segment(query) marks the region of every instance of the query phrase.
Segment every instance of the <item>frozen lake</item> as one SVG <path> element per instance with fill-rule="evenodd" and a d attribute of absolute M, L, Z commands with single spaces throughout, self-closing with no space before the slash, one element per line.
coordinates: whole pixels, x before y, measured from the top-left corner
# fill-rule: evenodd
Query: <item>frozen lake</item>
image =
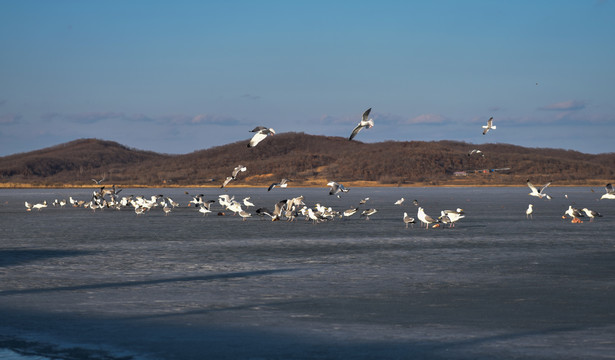
<path fill-rule="evenodd" d="M 0 271 L 2 278 L 0 291 L 0 359 L 7 358 L 8 349 L 40 356 L 69 353 L 75 359 L 509 359 L 614 359 L 615 348 L 615 200 L 598 200 L 605 189 L 548 187 L 552 200 L 530 198 L 528 188 L 353 188 L 338 200 L 324 188 L 230 189 L 124 189 L 120 196 L 162 194 L 182 203 L 166 217 L 159 207 L 137 217 L 132 209 L 92 211 L 88 209 L 50 206 L 53 199 L 90 199 L 92 190 L 0 190 Z M 302 195 L 307 206 L 322 204 L 342 212 L 368 196 L 370 200 L 360 207 L 379 210 L 368 221 L 358 215 L 321 223 L 273 221 L 254 216 L 243 222 L 239 216 L 217 216 L 219 205 L 206 217 L 187 205 L 190 198 L 183 190 L 212 199 L 225 192 L 239 200 L 249 195 L 257 207 L 273 208 L 276 201 Z M 434 218 L 444 209 L 463 208 L 466 216 L 453 228 L 405 228 L 402 218 L 404 210 L 416 218 L 415 198 Z M 594 221 L 575 224 L 561 218 L 568 205 L 596 210 L 605 216 Z M 24 201 L 35 203 L 45 200 L 50 204 L 41 211 L 25 212 Z M 530 202 L 534 204 L 534 220 L 526 220 L 525 210 Z M 403 196 L 406 200 L 401 206 L 392 204 Z"/>

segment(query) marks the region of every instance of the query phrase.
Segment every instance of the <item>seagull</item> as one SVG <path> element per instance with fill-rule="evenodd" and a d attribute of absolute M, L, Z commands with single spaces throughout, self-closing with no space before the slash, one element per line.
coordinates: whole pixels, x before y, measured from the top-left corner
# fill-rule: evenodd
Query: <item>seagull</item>
<path fill-rule="evenodd" d="M 573 208 L 570 204 L 568 208 L 565 212 L 565 215 L 567 215 L 573 218 L 579 218 L 584 216 L 579 209 L 575 208 Z"/>
<path fill-rule="evenodd" d="M 606 193 L 602 195 L 600 199 L 615 199 L 615 191 L 613 188 L 611 183 L 608 183 L 605 187 Z"/>
<path fill-rule="evenodd" d="M 413 204 L 416 206 L 419 206 L 419 204 L 418 200 L 414 199 L 416 200 L 413 200 Z"/>
<path fill-rule="evenodd" d="M 245 172 L 247 169 L 248 168 L 242 165 L 239 165 L 235 167 L 232 173 L 232 178 L 235 180 L 239 172 Z"/>
<path fill-rule="evenodd" d="M 493 117 L 489 117 L 491 118 L 487 121 L 487 125 L 482 126 L 483 130 L 484 129 L 482 134 L 484 135 L 491 129 L 496 129 L 496 126 L 492 125 L 493 121 Z"/>
<path fill-rule="evenodd" d="M 439 221 L 435 219 L 425 213 L 423 208 L 421 207 L 418 208 L 417 216 L 420 221 L 424 224 L 426 225 L 426 229 L 430 228 L 429 227 L 429 224 L 436 223 Z"/>
<path fill-rule="evenodd" d="M 343 216 L 348 217 L 352 216 L 353 215 L 358 211 L 358 207 L 354 207 L 356 208 L 351 208 L 346 210 L 343 212 Z"/>
<path fill-rule="evenodd" d="M 475 154 L 480 154 L 483 158 L 484 156 L 484 155 L 482 151 L 477 149 L 474 149 L 469 152 L 468 151 L 468 156 L 471 156 Z"/>
<path fill-rule="evenodd" d="M 532 212 L 533 214 L 533 204 L 529 204 L 529 205 L 526 211 L 526 217 L 527 219 L 532 218 L 533 220 Z"/>
<path fill-rule="evenodd" d="M 370 216 L 376 213 L 377 211 L 376 209 L 370 208 L 371 209 L 364 210 L 361 214 L 361 216 L 366 216 L 366 220 L 369 220 L 369 216 Z"/>
<path fill-rule="evenodd" d="M 37 203 L 33 205 L 32 204 L 32 209 L 37 209 L 39 211 L 43 208 L 47 207 L 47 202 L 46 200 L 42 202 L 44 203 Z"/>
<path fill-rule="evenodd" d="M 245 172 L 247 169 L 248 168 L 242 165 L 238 165 L 233 169 L 232 174 L 231 176 L 227 177 L 226 178 L 221 186 L 221 188 L 223 188 L 229 184 L 232 180 L 236 180 L 237 176 L 239 172 Z"/>
<path fill-rule="evenodd" d="M 246 221 L 247 218 L 252 216 L 251 215 L 251 214 L 243 210 L 241 210 L 240 212 L 239 210 L 239 214 L 242 218 L 242 221 Z"/>
<path fill-rule="evenodd" d="M 26 201 L 25 202 L 26 211 L 31 211 L 32 209 L 32 204 L 31 204 Z"/>
<path fill-rule="evenodd" d="M 250 201 L 250 197 L 247 197 L 243 199 L 243 204 L 247 207 L 254 207 L 255 205 Z"/>
<path fill-rule="evenodd" d="M 198 211 L 204 215 L 205 215 L 212 212 L 211 211 L 208 207 L 203 204 L 202 203 L 199 207 Z"/>
<path fill-rule="evenodd" d="M 373 119 L 369 118 L 368 118 L 371 111 L 371 107 L 363 113 L 362 118 L 362 119 L 358 124 L 353 130 L 348 140 L 352 140 L 363 128 L 367 127 L 368 129 L 374 126 L 374 124 Z"/>
<path fill-rule="evenodd" d="M 273 183 L 269 186 L 268 191 L 271 191 L 274 187 L 278 186 L 276 187 L 286 188 L 287 186 L 288 179 L 283 178 L 280 182 L 276 183 Z"/>
<path fill-rule="evenodd" d="M 222 185 L 221 184 L 221 188 L 223 188 L 229 184 L 234 178 L 231 176 L 227 177 L 226 178 Z"/>
<path fill-rule="evenodd" d="M 451 227 L 455 227 L 455 223 L 460 219 L 465 217 L 464 213 L 462 209 L 458 208 L 457 211 L 447 210 L 445 210 L 441 211 L 441 215 L 440 218 L 444 223 L 448 223 L 450 228 Z"/>
<path fill-rule="evenodd" d="M 583 212 L 590 218 L 590 222 L 592 222 L 595 217 L 601 217 L 603 216 L 599 213 L 593 210 L 587 209 L 589 208 L 582 208 Z"/>
<path fill-rule="evenodd" d="M 247 146 L 248 147 L 254 147 L 263 140 L 269 135 L 274 135 L 275 133 L 274 129 L 272 128 L 267 128 L 263 126 L 259 126 L 255 128 L 250 132 L 255 132 L 255 134 L 249 142 Z"/>
<path fill-rule="evenodd" d="M 95 182 L 98 186 L 99 185 L 105 180 L 105 177 L 104 177 L 99 180 L 92 178 L 91 180 Z"/>
<path fill-rule="evenodd" d="M 406 229 L 408 228 L 408 224 L 414 224 L 415 222 L 415 218 L 411 217 L 406 213 L 408 212 L 404 212 L 403 220 L 405 224 Z"/>
<path fill-rule="evenodd" d="M 546 188 L 551 184 L 551 181 L 549 182 L 541 188 L 539 189 L 532 184 L 528 178 L 527 182 L 527 186 L 531 189 L 531 193 L 529 193 L 530 196 L 534 196 L 543 199 L 541 198 L 546 197 L 549 201 L 552 198 L 548 195 L 543 193 Z"/>
<path fill-rule="evenodd" d="M 361 205 L 364 204 L 368 201 L 369 201 L 370 198 L 368 197 L 365 198 L 359 201 L 360 206 Z"/>
<path fill-rule="evenodd" d="M 343 185 L 333 181 L 332 181 L 327 184 L 330 188 L 329 195 L 336 195 L 339 199 L 340 197 L 339 193 L 342 192 L 348 192 L 349 190 L 350 189 L 346 189 Z"/>
<path fill-rule="evenodd" d="M 402 196 L 402 198 L 398 200 L 393 204 L 396 205 L 401 205 L 405 200 Z"/>
<path fill-rule="evenodd" d="M 169 214 L 171 212 L 171 208 L 167 206 L 165 206 L 164 205 L 163 210 L 165 214 L 165 216 Z"/>

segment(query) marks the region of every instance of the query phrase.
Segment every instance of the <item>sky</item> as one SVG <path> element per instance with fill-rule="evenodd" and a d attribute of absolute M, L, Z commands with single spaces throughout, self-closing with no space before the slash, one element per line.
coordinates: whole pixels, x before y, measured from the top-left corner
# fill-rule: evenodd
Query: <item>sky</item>
<path fill-rule="evenodd" d="M 504 143 L 529 147 L 570 149 L 588 153 L 615 152 L 615 0 L 545 0 L 495 1 L 491 0 L 377 1 L 239 1 L 162 1 L 0 0 L 0 156 L 31 151 L 82 138 L 112 140 L 133 148 L 172 154 L 182 154 L 248 139 L 254 126 L 273 127 L 277 134 L 289 132 L 348 137 L 366 109 L 371 108 L 375 126 L 360 132 L 354 140 L 365 142 L 457 140 L 475 144 Z M 481 127 L 492 115 L 497 128 L 483 136 Z"/>

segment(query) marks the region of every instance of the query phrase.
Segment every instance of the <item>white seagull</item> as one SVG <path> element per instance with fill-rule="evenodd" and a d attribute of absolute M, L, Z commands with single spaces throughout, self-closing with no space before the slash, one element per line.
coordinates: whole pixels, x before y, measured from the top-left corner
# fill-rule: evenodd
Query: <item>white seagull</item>
<path fill-rule="evenodd" d="M 268 191 L 270 191 L 275 187 L 286 188 L 287 186 L 287 182 L 290 180 L 283 178 L 280 182 L 276 183 L 273 183 L 269 186 Z"/>
<path fill-rule="evenodd" d="M 550 182 L 549 182 L 539 189 L 532 184 L 528 178 L 527 182 L 527 186 L 531 189 L 531 191 L 528 195 L 533 196 L 543 199 L 541 198 L 545 197 L 549 200 L 551 200 L 550 196 L 544 193 L 544 190 L 552 183 Z"/>
<path fill-rule="evenodd" d="M 489 117 L 491 118 L 487 121 L 487 125 L 482 126 L 483 130 L 484 129 L 482 134 L 485 135 L 489 130 L 494 129 L 495 131 L 496 127 L 496 126 L 493 125 L 493 117 Z"/>
<path fill-rule="evenodd" d="M 584 216 L 579 209 L 575 208 L 573 208 L 570 204 L 568 208 L 565 212 L 565 215 L 567 215 L 574 219 L 575 218 L 579 218 Z"/>
<path fill-rule="evenodd" d="M 243 204 L 247 207 L 254 207 L 255 205 L 250 201 L 250 197 L 247 197 L 243 199 Z"/>
<path fill-rule="evenodd" d="M 592 222 L 595 217 L 601 217 L 603 216 L 599 213 L 593 210 L 587 209 L 589 208 L 582 208 L 583 212 L 590 218 L 590 222 Z"/>
<path fill-rule="evenodd" d="M 37 209 L 39 211 L 43 208 L 47 207 L 47 202 L 46 200 L 42 202 L 44 203 L 37 203 L 33 205 L 32 206 L 33 209 Z"/>
<path fill-rule="evenodd" d="M 274 135 L 275 133 L 274 129 L 272 128 L 267 128 L 263 126 L 259 126 L 255 128 L 250 132 L 255 132 L 255 134 L 249 142 L 247 146 L 248 147 L 254 147 L 263 140 L 269 135 Z"/>
<path fill-rule="evenodd" d="M 417 216 L 421 223 L 425 224 L 426 228 L 427 229 L 428 229 L 430 224 L 439 222 L 435 219 L 425 213 L 423 208 L 419 207 L 418 209 Z"/>
<path fill-rule="evenodd" d="M 356 208 L 351 208 L 346 210 L 343 212 L 343 216 L 348 217 L 352 216 L 353 215 L 358 211 L 358 207 L 354 207 Z"/>
<path fill-rule="evenodd" d="M 362 119 L 358 124 L 353 130 L 349 138 L 349 140 L 351 140 L 365 127 L 369 129 L 370 128 L 374 126 L 374 124 L 373 119 L 369 118 L 368 118 L 371 111 L 371 107 L 363 113 L 362 118 Z"/>
<path fill-rule="evenodd" d="M 484 156 L 484 155 L 482 151 L 477 149 L 475 149 L 471 150 L 468 154 L 468 156 L 471 156 L 475 154 L 480 154 L 483 158 Z"/>
<path fill-rule="evenodd" d="M 326 185 L 330 187 L 329 195 L 335 195 L 339 198 L 340 197 L 339 193 L 342 192 L 348 192 L 349 190 L 350 189 L 346 189 L 343 185 L 333 181 L 330 182 Z"/>
<path fill-rule="evenodd" d="M 447 210 L 445 210 L 441 211 L 441 215 L 440 218 L 444 223 L 448 223 L 450 228 L 451 227 L 455 227 L 455 223 L 460 219 L 465 217 L 463 210 L 458 208 L 457 211 Z"/>
<path fill-rule="evenodd" d="M 526 211 L 526 217 L 527 219 L 532 218 L 533 220 L 532 212 L 533 214 L 533 204 L 529 204 L 529 205 Z"/>
<path fill-rule="evenodd" d="M 396 205 L 402 205 L 402 204 L 405 200 L 402 196 L 402 198 L 398 200 L 393 204 Z"/>
<path fill-rule="evenodd" d="M 600 199 L 615 199 L 615 188 L 614 190 L 611 183 L 608 183 L 605 187 L 606 193 L 602 195 Z"/>

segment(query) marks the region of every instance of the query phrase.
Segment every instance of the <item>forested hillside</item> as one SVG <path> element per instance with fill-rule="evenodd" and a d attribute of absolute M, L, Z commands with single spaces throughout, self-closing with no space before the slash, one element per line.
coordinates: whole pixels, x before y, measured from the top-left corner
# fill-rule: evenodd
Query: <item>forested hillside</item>
<path fill-rule="evenodd" d="M 92 139 L 83 139 L 28 153 L 18 154 L 0 158 L 0 183 L 14 183 L 44 186 L 94 185 L 92 178 L 105 178 L 105 184 L 162 186 L 183 185 L 220 185 L 236 166 L 241 164 L 247 167 L 229 186 L 246 185 L 264 185 L 285 178 L 291 179 L 294 186 L 307 185 L 321 185 L 329 180 L 344 182 L 373 182 L 370 184 L 401 185 L 489 184 L 493 185 L 524 184 L 527 177 L 538 183 L 552 180 L 557 184 L 602 184 L 615 178 L 615 153 L 594 155 L 558 149 L 527 148 L 505 144 L 489 144 L 477 145 L 452 141 L 424 142 L 420 141 L 400 142 L 363 143 L 339 137 L 316 136 L 300 133 L 285 133 L 269 137 L 256 147 L 247 148 L 248 140 L 182 155 L 169 155 L 132 149 L 114 142 Z M 471 149 L 480 149 L 483 154 L 467 155 Z"/>

